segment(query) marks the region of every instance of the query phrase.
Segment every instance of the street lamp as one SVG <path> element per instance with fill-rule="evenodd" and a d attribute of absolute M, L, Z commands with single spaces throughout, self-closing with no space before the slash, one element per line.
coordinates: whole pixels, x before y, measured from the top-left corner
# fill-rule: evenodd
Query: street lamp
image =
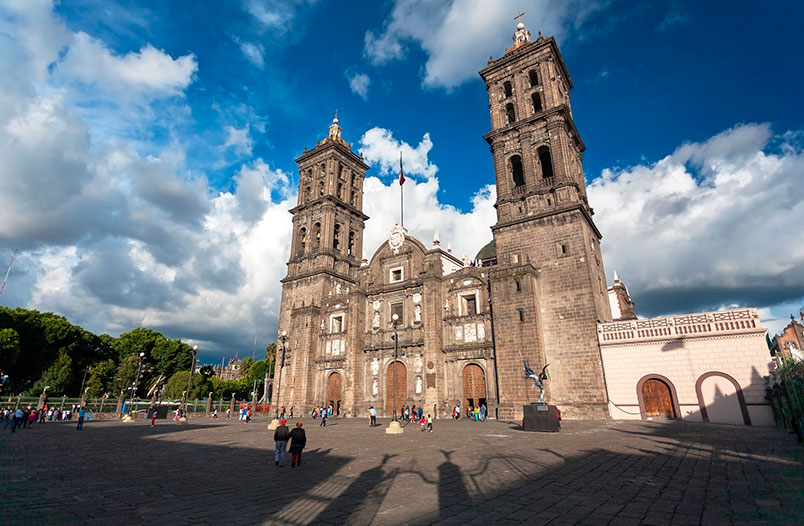
<path fill-rule="evenodd" d="M 133 406 L 138 382 L 141 373 L 142 363 L 145 356 L 145 352 L 140 352 L 139 356 L 137 373 L 135 379 L 130 388 L 131 392 L 129 407 L 127 411 L 123 416 L 122 420 L 125 422 L 132 422 L 134 421 L 130 414 L 131 410 L 130 407 Z M 121 390 L 121 396 L 120 400 L 122 403 L 123 397 L 123 393 Z"/>
<path fill-rule="evenodd" d="M 192 377 L 194 372 L 196 357 L 198 351 L 198 347 L 196 344 L 192 349 L 192 359 L 190 371 L 188 378 L 187 389 L 184 394 L 183 411 L 183 415 L 180 420 L 181 421 L 186 422 L 188 400 Z"/>
<path fill-rule="evenodd" d="M 135 380 L 132 385 L 131 391 L 131 397 L 130 406 L 134 404 L 135 395 L 137 386 L 140 376 L 142 367 L 142 363 L 145 356 L 145 352 L 140 352 L 139 355 L 137 374 Z"/>
<path fill-rule="evenodd" d="M 392 389 L 393 411 L 392 420 L 386 430 L 386 434 L 400 434 L 404 432 L 399 423 L 397 415 L 396 398 L 396 362 L 398 358 L 398 330 L 399 316 L 395 312 L 392 316 L 392 320 L 394 348 L 394 358 L 391 366 L 392 368 Z"/>
<path fill-rule="evenodd" d="M 283 330 L 279 337 L 281 344 L 281 353 L 279 363 L 279 369 L 278 376 L 275 372 L 275 379 L 276 391 L 272 395 L 272 403 L 275 403 L 275 417 L 269 425 L 267 429 L 275 429 L 279 424 L 279 407 L 280 399 L 279 395 L 282 377 L 282 369 L 284 365 L 287 349 L 286 350 L 287 331 Z"/>

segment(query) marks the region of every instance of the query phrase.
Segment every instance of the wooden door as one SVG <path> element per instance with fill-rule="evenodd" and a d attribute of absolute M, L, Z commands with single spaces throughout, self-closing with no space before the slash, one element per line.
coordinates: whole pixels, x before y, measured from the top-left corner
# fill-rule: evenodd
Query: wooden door
<path fill-rule="evenodd" d="M 645 413 L 647 417 L 657 417 L 676 418 L 671 392 L 669 386 L 661 380 L 653 378 L 648 380 L 643 384 L 642 389 L 643 398 Z"/>
<path fill-rule="evenodd" d="M 386 415 L 393 415 L 394 403 L 395 402 L 398 414 L 406 399 L 407 387 L 406 366 L 400 362 L 395 362 L 388 368 L 386 382 Z M 397 379 L 394 382 L 394 373 Z"/>
<path fill-rule="evenodd" d="M 484 373 L 481 367 L 475 364 L 468 364 L 463 371 L 463 389 L 464 401 L 466 407 L 473 406 L 477 406 L 480 400 L 486 398 L 485 381 Z"/>
<path fill-rule="evenodd" d="M 339 409 L 339 404 L 341 400 L 342 386 L 342 379 L 340 373 L 334 372 L 329 376 L 327 384 L 327 390 L 329 403 L 331 403 L 333 407 L 333 413 L 338 415 Z"/>

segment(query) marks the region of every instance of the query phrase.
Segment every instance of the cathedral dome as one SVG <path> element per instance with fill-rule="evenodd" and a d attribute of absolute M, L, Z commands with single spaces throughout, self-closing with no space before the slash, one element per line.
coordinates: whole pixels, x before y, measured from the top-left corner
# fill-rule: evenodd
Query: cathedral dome
<path fill-rule="evenodd" d="M 481 261 L 493 258 L 496 258 L 496 240 L 493 240 L 483 247 L 477 254 L 475 259 Z"/>

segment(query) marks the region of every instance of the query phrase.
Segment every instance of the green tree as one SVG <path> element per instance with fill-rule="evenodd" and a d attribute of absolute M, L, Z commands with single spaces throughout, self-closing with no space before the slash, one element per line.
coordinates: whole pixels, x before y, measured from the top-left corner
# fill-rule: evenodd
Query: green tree
<path fill-rule="evenodd" d="M 269 363 L 270 368 L 269 372 L 269 376 L 273 376 L 274 371 L 275 367 L 274 367 L 277 355 L 278 349 L 276 343 L 270 343 L 266 348 L 266 354 L 265 361 Z"/>
<path fill-rule="evenodd" d="M 138 354 L 132 354 L 122 359 L 117 368 L 113 382 L 112 381 L 113 394 L 117 395 L 122 392 L 127 397 L 131 396 L 129 389 L 133 383 L 136 377 L 139 360 Z"/>
<path fill-rule="evenodd" d="M 184 391 L 186 391 L 189 371 L 178 371 L 168 380 L 166 389 L 163 398 L 169 400 L 178 400 L 182 399 Z M 188 399 L 190 400 L 206 398 L 211 391 L 215 397 L 215 387 L 212 380 L 200 374 L 195 374 L 192 378 Z"/>
<path fill-rule="evenodd" d="M 73 382 L 73 360 L 66 352 L 62 352 L 56 361 L 42 376 L 32 387 L 33 394 L 38 394 L 48 387 L 51 394 L 74 394 L 67 392 Z"/>
<path fill-rule="evenodd" d="M 7 328 L 3 329 L 0 329 L 0 370 L 6 371 L 13 367 L 19 357 L 20 351 L 20 341 L 18 333 L 13 328 Z"/>
<path fill-rule="evenodd" d="M 86 392 L 88 397 L 99 397 L 106 393 L 112 394 L 112 386 L 115 376 L 116 366 L 112 359 L 98 362 L 93 365 L 86 383 Z"/>

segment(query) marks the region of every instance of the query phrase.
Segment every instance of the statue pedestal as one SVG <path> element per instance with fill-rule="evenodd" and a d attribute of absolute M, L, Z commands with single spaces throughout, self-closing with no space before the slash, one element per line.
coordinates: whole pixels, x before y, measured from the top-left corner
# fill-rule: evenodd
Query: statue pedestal
<path fill-rule="evenodd" d="M 269 430 L 274 430 L 279 426 L 280 422 L 280 420 L 276 418 L 273 418 L 266 428 Z"/>
<path fill-rule="evenodd" d="M 389 425 L 386 429 L 386 434 L 402 434 L 403 430 L 399 422 L 400 421 L 391 421 Z"/>
<path fill-rule="evenodd" d="M 539 403 L 535 403 L 523 406 L 523 429 L 527 431 L 550 432 L 558 432 L 559 428 L 556 410 L 556 406 Z"/>

